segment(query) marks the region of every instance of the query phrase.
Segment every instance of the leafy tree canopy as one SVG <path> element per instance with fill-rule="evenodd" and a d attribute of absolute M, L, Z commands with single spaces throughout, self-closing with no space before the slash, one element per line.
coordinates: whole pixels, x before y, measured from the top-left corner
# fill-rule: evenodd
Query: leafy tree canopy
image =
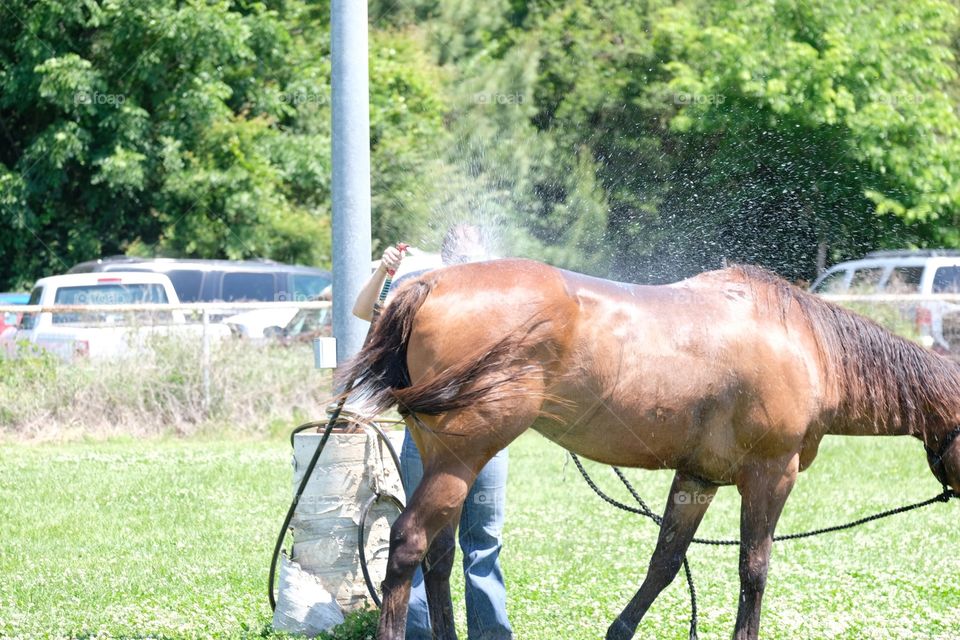
<path fill-rule="evenodd" d="M 120 253 L 198 257 L 262 257 L 320 265 L 330 264 L 330 197 L 329 28 L 326 13 L 302 2 L 275 3 L 132 0 L 39 3 L 14 0 L 4 3 L 0 31 L 0 181 L 0 255 L 0 286 L 26 286 L 36 277 L 64 270 L 77 261 Z M 418 50 L 401 34 L 382 32 L 371 38 L 371 122 L 379 207 L 420 214 L 414 195 L 427 183 L 419 172 L 433 140 L 443 140 L 443 111 L 436 83 Z"/>
<path fill-rule="evenodd" d="M 881 247 L 960 245 L 956 43 L 960 16 L 949 0 L 859 2 L 855 0 L 690 0 L 625 3 L 614 0 L 372 0 L 370 10 L 371 136 L 375 250 L 401 239 L 431 246 L 451 221 L 475 220 L 497 232 L 506 253 L 521 253 L 582 271 L 640 281 L 669 281 L 731 260 L 763 264 L 794 278 L 811 278 L 822 265 Z M 80 260 L 117 253 L 220 257 L 260 256 L 323 265 L 330 259 L 329 3 L 174 0 L 7 1 L 0 12 L 0 169 L 0 287 L 21 286 Z"/>

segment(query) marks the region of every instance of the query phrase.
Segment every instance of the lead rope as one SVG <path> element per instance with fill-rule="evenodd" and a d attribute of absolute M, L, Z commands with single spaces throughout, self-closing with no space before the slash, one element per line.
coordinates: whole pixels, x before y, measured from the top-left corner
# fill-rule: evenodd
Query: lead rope
<path fill-rule="evenodd" d="M 944 486 L 944 491 L 933 497 L 923 501 L 890 509 L 843 524 L 826 527 L 805 532 L 774 536 L 774 541 L 785 541 L 796 540 L 853 528 L 874 521 L 926 507 L 936 503 L 947 503 L 953 498 L 960 498 L 959 494 Z M 640 506 L 638 508 L 619 502 L 602 491 L 589 475 L 576 454 L 568 452 L 587 484 L 601 499 L 619 509 L 644 516 L 653 521 L 659 528 L 662 524 L 662 518 L 651 510 L 619 468 L 612 467 L 617 476 Z M 689 640 L 697 640 L 698 612 L 696 590 L 687 557 L 682 561 L 691 601 L 691 614 L 689 636 Z M 693 537 L 692 543 L 716 546 L 739 546 L 739 539 L 714 539 Z"/>

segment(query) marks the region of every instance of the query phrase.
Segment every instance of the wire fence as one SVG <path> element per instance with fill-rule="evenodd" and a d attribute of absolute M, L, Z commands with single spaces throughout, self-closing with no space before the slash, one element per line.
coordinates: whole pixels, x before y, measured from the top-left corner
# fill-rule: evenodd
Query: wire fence
<path fill-rule="evenodd" d="M 63 431 L 136 434 L 146 432 L 192 432 L 210 426 L 247 430 L 287 429 L 290 422 L 322 416 L 330 399 L 329 372 L 314 370 L 313 338 L 331 335 L 331 302 L 325 301 L 268 303 L 258 302 L 109 305 L 0 305 L 0 316 L 15 327 L 0 327 L 0 432 L 58 438 Z"/>
<path fill-rule="evenodd" d="M 0 326 L 0 432 L 59 437 L 63 431 L 75 428 L 85 435 L 91 433 L 192 432 L 213 425 L 246 430 L 287 429 L 290 423 L 323 417 L 332 395 L 329 372 L 314 369 L 313 338 L 332 335 L 330 301 L 258 303 L 254 302 L 112 305 L 0 306 L 0 318 L 20 328 Z M 898 334 L 954 359 L 960 357 L 960 294 L 934 295 L 830 295 L 823 298 L 857 311 Z"/>

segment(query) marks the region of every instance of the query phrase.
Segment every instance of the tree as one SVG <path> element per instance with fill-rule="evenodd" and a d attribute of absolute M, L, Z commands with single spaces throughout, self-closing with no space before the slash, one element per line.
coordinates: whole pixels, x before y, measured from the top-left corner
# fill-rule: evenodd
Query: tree
<path fill-rule="evenodd" d="M 0 237 L 0 287 L 27 286 L 36 277 L 62 271 L 78 261 L 119 253 L 236 258 L 259 256 L 320 265 L 330 264 L 329 18 L 308 3 L 199 2 L 128 0 L 121 2 L 13 2 L 3 5 L 11 19 L 0 21 L 0 155 L 0 222 L 8 231 Z M 400 36 L 386 32 L 373 38 L 371 98 L 377 215 L 388 219 L 394 210 L 417 210 L 414 194 L 426 180 L 417 172 L 433 138 L 442 137 L 442 107 L 427 64 Z"/>
<path fill-rule="evenodd" d="M 956 159 L 960 129 L 948 92 L 956 77 L 949 39 L 956 28 L 956 11 L 950 3 L 928 0 L 906 4 L 882 1 L 867 8 L 856 2 L 696 3 L 660 11 L 653 23 L 653 39 L 669 78 L 648 88 L 648 95 L 660 95 L 678 106 L 669 119 L 669 137 L 675 146 L 675 185 L 662 208 L 685 218 L 680 229 L 700 229 L 699 239 L 682 238 L 691 254 L 765 264 L 795 278 L 813 275 L 818 251 L 829 248 L 832 259 L 854 256 L 879 246 L 956 243 Z"/>
<path fill-rule="evenodd" d="M 480 45 L 459 48 L 455 73 L 459 82 L 509 87 L 498 80 L 517 54 L 536 65 L 533 79 L 521 86 L 531 97 L 530 121 L 502 124 L 504 108 L 482 119 L 475 108 L 454 113 L 467 131 L 483 131 L 499 120 L 493 140 L 527 159 L 506 163 L 516 202 L 514 221 L 528 233 L 524 250 L 574 268 L 640 281 L 668 281 L 732 261 L 765 264 L 792 278 L 811 278 L 825 259 L 837 260 L 883 246 L 957 244 L 957 119 L 950 96 L 957 86 L 951 39 L 958 29 L 954 5 L 941 0 L 910 3 L 880 2 L 868 8 L 857 2 L 691 2 L 626 5 L 608 0 L 559 1 L 461 7 L 481 29 Z M 585 264 L 582 256 L 596 253 L 603 247 L 610 253 Z M 587 237 L 575 232 L 580 221 L 594 232 Z M 432 9 L 442 16 L 443 2 Z"/>

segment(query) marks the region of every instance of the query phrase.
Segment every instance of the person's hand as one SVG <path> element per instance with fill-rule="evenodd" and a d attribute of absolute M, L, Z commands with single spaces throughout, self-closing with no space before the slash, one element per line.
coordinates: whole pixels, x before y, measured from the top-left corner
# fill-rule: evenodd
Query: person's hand
<path fill-rule="evenodd" d="M 400 265 L 402 258 L 401 252 L 394 246 L 389 246 L 384 252 L 382 256 L 380 266 L 387 272 L 395 271 Z"/>

